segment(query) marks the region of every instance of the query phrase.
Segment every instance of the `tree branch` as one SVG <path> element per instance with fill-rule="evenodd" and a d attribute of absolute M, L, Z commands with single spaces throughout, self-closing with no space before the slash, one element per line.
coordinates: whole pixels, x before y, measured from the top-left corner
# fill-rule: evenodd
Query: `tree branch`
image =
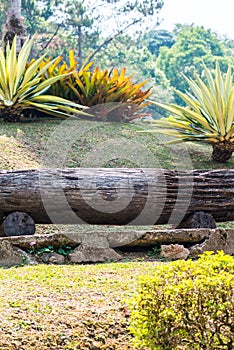
<path fill-rule="evenodd" d="M 61 24 L 58 24 L 58 25 L 55 32 L 54 33 L 44 46 L 42 48 L 40 51 L 42 51 L 46 49 L 52 41 L 57 34 L 61 26 Z"/>
<path fill-rule="evenodd" d="M 136 20 L 135 18 L 135 20 L 126 26 L 115 34 L 104 41 L 89 57 L 89 60 L 91 60 L 103 47 L 107 45 L 117 37 L 123 33 L 129 28 L 137 23 L 141 21 L 141 19 Z"/>

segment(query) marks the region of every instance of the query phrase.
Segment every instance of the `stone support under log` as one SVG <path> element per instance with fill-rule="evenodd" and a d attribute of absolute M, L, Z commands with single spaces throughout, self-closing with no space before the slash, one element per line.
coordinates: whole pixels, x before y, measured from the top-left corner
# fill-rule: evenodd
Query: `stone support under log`
<path fill-rule="evenodd" d="M 93 262 L 116 261 L 120 260 L 123 253 L 129 251 L 138 251 L 141 247 L 144 251 L 156 246 L 162 248 L 163 256 L 172 259 L 178 259 L 190 257 L 196 257 L 206 251 L 217 251 L 222 250 L 227 254 L 234 255 L 234 229 L 180 229 L 172 230 L 168 229 L 134 230 L 126 230 L 122 231 L 116 228 L 115 232 L 101 231 L 91 232 L 47 234 L 31 236 L 22 236 L 4 237 L 0 238 L 0 266 L 8 266 L 21 265 L 23 262 L 32 265 L 40 263 L 58 264 L 65 263 L 82 263 Z M 72 249 L 71 253 L 65 258 L 61 255 L 55 252 L 59 247 L 70 246 Z M 34 254 L 38 249 L 51 247 L 52 245 L 55 251 L 43 254 L 43 256 Z M 98 240 L 99 236 L 102 239 Z"/>

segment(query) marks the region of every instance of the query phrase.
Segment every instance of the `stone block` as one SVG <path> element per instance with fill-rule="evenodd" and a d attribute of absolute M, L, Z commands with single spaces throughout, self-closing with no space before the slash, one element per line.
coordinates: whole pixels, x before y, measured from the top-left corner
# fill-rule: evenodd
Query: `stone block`
<path fill-rule="evenodd" d="M 182 245 L 176 244 L 172 244 L 170 245 L 162 245 L 161 248 L 161 257 L 171 260 L 183 260 L 187 259 L 190 253 L 190 251 Z"/>
<path fill-rule="evenodd" d="M 227 254 L 233 255 L 234 253 L 234 231 L 229 229 L 218 229 L 214 230 L 211 230 L 209 237 L 200 244 L 197 244 L 191 247 L 190 252 L 191 256 L 196 256 L 206 251 L 223 251 Z"/>
<path fill-rule="evenodd" d="M 9 267 L 12 266 L 21 265 L 22 264 L 24 259 L 20 252 L 17 252 L 16 248 L 13 247 L 10 242 L 6 241 L 0 241 L 0 266 L 5 266 Z"/>
<path fill-rule="evenodd" d="M 70 253 L 68 257 L 70 262 L 73 263 L 93 263 L 111 261 L 117 261 L 122 259 L 122 257 L 113 250 L 115 249 L 107 248 L 98 248 L 92 247 L 94 248 L 88 247 L 79 247 L 75 249 L 73 253 Z"/>
<path fill-rule="evenodd" d="M 65 260 L 65 257 L 62 255 L 55 252 L 50 252 L 52 253 L 46 253 L 42 254 L 42 256 L 40 257 L 43 262 L 49 264 L 58 264 L 56 265 L 64 264 Z"/>

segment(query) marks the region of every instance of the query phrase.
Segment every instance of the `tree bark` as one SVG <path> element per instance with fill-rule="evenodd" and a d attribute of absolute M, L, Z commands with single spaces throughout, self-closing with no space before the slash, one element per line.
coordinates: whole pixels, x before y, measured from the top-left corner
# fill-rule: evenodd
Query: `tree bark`
<path fill-rule="evenodd" d="M 2 40 L 4 48 L 4 50 L 8 41 L 11 45 L 14 38 L 17 34 L 17 45 L 16 49 L 18 53 L 19 52 L 21 48 L 26 29 L 23 18 L 21 15 L 21 0 L 8 0 L 8 4 L 7 15 L 6 23 L 3 32 L 3 40 Z"/>
<path fill-rule="evenodd" d="M 83 40 L 82 35 L 82 27 L 83 26 L 79 25 L 77 27 L 77 44 L 78 56 L 79 64 L 81 64 L 82 60 L 82 43 L 83 42 L 82 38 Z"/>
<path fill-rule="evenodd" d="M 198 170 L 178 172 L 173 170 L 155 169 L 111 169 L 105 168 L 95 169 L 91 168 L 87 169 L 78 168 L 76 169 L 49 169 L 0 172 L 0 208 L 4 217 L 15 211 L 26 212 L 34 219 L 35 223 L 79 224 L 84 223 L 92 224 L 123 225 L 146 225 L 171 223 L 177 226 L 180 222 L 196 212 L 201 211 L 212 215 L 216 222 L 234 221 L 234 170 Z"/>

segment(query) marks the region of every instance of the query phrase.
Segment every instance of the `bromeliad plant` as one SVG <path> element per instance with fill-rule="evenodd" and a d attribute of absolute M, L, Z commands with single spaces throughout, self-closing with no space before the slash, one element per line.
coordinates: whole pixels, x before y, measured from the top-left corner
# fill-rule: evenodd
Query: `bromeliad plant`
<path fill-rule="evenodd" d="M 198 141 L 208 143 L 213 146 L 212 158 L 215 161 L 224 163 L 231 157 L 234 150 L 234 90 L 233 75 L 230 66 L 225 74 L 221 73 L 218 62 L 216 65 L 215 76 L 213 76 L 211 71 L 205 66 L 204 69 L 204 81 L 196 74 L 194 80 L 185 77 L 191 92 L 183 93 L 179 91 L 175 91 L 187 105 L 186 107 L 172 104 L 168 105 L 155 102 L 153 103 L 171 113 L 170 117 L 163 118 L 158 121 L 152 122 L 158 127 L 164 130 L 154 130 L 177 138 L 171 142 L 194 141 Z"/>
<path fill-rule="evenodd" d="M 73 50 L 69 50 L 69 65 L 64 61 L 62 56 L 57 57 L 49 67 L 45 71 L 44 68 L 52 60 L 49 58 L 45 58 L 40 64 L 39 69 L 44 70 L 43 79 L 47 80 L 48 79 L 60 76 L 60 78 L 50 87 L 49 91 L 52 95 L 59 96 L 63 98 L 69 99 L 74 102 L 75 98 L 77 100 L 74 96 L 73 87 L 76 78 L 81 75 L 85 72 L 89 71 L 93 63 L 91 62 L 87 63 L 86 61 L 78 70 L 78 64 L 75 59 Z M 28 64 L 30 65 L 34 63 L 34 59 Z"/>
<path fill-rule="evenodd" d="M 84 106 L 93 107 L 90 111 L 97 120 L 108 121 L 123 121 L 128 122 L 144 115 L 138 112 L 152 102 L 146 100 L 152 95 L 151 88 L 143 92 L 141 88 L 146 84 L 146 81 L 136 84 L 131 81 L 131 77 L 126 76 L 126 68 L 123 68 L 120 72 L 117 68 L 110 71 L 106 70 L 102 71 L 97 67 L 93 70 L 90 69 L 94 62 L 85 62 L 80 69 L 76 69 L 77 65 L 75 61 L 73 51 L 70 51 L 70 67 L 65 63 L 61 64 L 61 58 L 58 58 L 45 73 L 45 79 L 55 77 L 59 74 L 64 74 L 64 72 L 74 72 L 70 75 L 62 78 L 52 85 L 49 91 L 51 94 L 67 98 Z M 45 61 L 41 63 L 41 69 L 48 63 Z"/>
<path fill-rule="evenodd" d="M 131 81 L 131 76 L 126 76 L 126 68 L 123 68 L 120 72 L 117 68 L 110 71 L 107 70 L 101 71 L 97 66 L 93 72 L 83 71 L 82 74 L 78 75 L 72 88 L 76 99 L 79 103 L 91 107 L 96 120 L 120 122 L 127 122 L 143 116 L 145 114 L 139 113 L 142 109 L 150 104 L 150 102 L 146 100 L 152 95 L 151 88 L 143 92 L 141 88 L 146 84 L 146 81 L 136 84 Z"/>
<path fill-rule="evenodd" d="M 39 69 L 41 62 L 45 59 L 45 54 L 36 60 L 30 65 L 27 64 L 31 51 L 33 40 L 28 38 L 25 42 L 18 55 L 16 52 L 16 37 L 15 37 L 11 46 L 8 44 L 6 48 L 6 56 L 0 48 L 0 117 L 7 121 L 18 121 L 25 110 L 31 109 L 43 112 L 52 115 L 65 117 L 73 115 L 84 114 L 88 115 L 80 109 L 86 108 L 63 98 L 46 94 L 45 93 L 50 87 L 53 84 L 60 79 L 68 75 L 69 74 L 56 75 L 58 76 L 45 79 L 43 77 L 44 73 L 52 65 L 54 61 L 48 62 L 43 68 Z"/>

